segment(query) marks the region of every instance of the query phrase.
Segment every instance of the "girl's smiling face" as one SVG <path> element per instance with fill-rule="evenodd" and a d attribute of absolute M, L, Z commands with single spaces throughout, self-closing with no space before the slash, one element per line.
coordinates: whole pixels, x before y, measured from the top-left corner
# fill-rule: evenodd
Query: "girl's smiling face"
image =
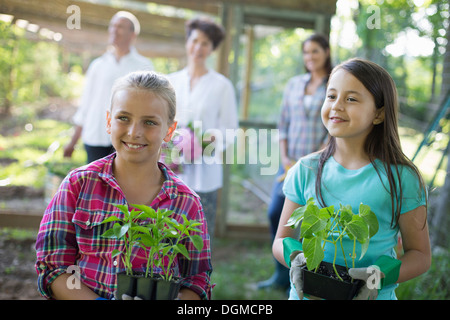
<path fill-rule="evenodd" d="M 159 151 L 163 141 L 169 141 L 177 123 L 169 124 L 168 107 L 168 102 L 151 92 L 135 89 L 128 89 L 116 92 L 112 103 L 111 112 L 108 112 L 107 126 L 107 130 L 111 135 L 112 143 L 117 152 L 117 159 L 125 160 L 130 163 L 145 162 L 157 163 L 159 156 Z"/>
<path fill-rule="evenodd" d="M 325 100 L 321 110 L 322 120 L 330 135 L 339 138 L 358 140 L 364 142 L 366 137 L 375 125 L 384 121 L 384 108 L 376 109 L 375 102 L 373 96 L 357 78 L 348 72 L 342 69 L 338 69 L 330 77 Z"/>

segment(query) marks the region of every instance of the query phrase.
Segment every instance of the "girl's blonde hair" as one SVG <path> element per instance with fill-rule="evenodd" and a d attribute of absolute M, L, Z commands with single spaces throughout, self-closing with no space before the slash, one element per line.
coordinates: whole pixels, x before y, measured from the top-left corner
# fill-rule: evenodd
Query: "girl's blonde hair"
<path fill-rule="evenodd" d="M 153 93 L 168 103 L 168 114 L 169 124 L 173 124 L 176 113 L 176 94 L 169 80 L 164 76 L 152 71 L 136 71 L 116 80 L 112 88 L 111 103 L 111 109 L 113 103 L 114 97 L 117 92 L 123 90 L 130 90 L 130 89 L 147 91 Z"/>

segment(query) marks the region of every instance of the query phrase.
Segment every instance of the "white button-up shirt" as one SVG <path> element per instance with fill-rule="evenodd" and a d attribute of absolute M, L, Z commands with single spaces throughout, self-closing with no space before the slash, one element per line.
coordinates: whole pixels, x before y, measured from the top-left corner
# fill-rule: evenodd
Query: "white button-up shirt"
<path fill-rule="evenodd" d="M 190 88 L 190 79 L 187 68 L 168 75 L 170 81 L 175 88 L 177 101 L 177 113 L 176 118 L 179 127 L 186 127 L 191 121 L 195 125 L 200 125 L 203 133 L 213 129 L 220 130 L 223 140 L 223 144 L 217 141 L 215 150 L 216 154 L 221 152 L 228 145 L 233 142 L 226 139 L 226 129 L 238 129 L 238 121 L 236 97 L 234 88 L 230 80 L 221 74 L 213 70 L 209 70 L 206 74 L 202 76 L 192 91 Z M 201 161 L 193 161 L 193 164 L 185 165 L 182 172 L 179 176 L 184 180 L 187 185 L 197 192 L 210 192 L 221 188 L 223 183 L 223 172 L 222 163 L 215 161 L 210 157 L 204 155 Z"/>

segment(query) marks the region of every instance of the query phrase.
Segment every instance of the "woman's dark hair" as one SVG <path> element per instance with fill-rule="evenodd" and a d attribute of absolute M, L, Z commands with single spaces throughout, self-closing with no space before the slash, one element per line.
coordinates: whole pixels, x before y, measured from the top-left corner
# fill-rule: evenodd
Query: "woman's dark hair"
<path fill-rule="evenodd" d="M 225 29 L 220 25 L 209 19 L 205 18 L 196 18 L 186 22 L 185 28 L 186 30 L 186 39 L 189 38 L 193 30 L 197 29 L 205 33 L 212 43 L 213 45 L 213 51 L 217 48 L 225 36 Z"/>
<path fill-rule="evenodd" d="M 330 76 L 330 79 L 336 71 L 341 69 L 348 72 L 358 79 L 373 96 L 376 108 L 378 110 L 384 107 L 384 120 L 382 123 L 375 125 L 367 137 L 364 145 L 365 151 L 378 174 L 381 180 L 381 174 L 375 162 L 375 158 L 381 160 L 383 164 L 389 183 L 389 189 L 385 186 L 386 190 L 390 193 L 391 197 L 392 216 L 391 227 L 397 227 L 402 205 L 403 193 L 400 174 L 398 166 L 401 165 L 408 167 L 416 174 L 420 182 L 421 187 L 425 193 L 426 189 L 424 182 L 418 169 L 407 157 L 402 151 L 398 130 L 398 111 L 397 92 L 395 84 L 388 72 L 380 66 L 372 62 L 363 59 L 355 58 L 342 63 L 334 68 Z M 320 153 L 315 189 L 320 205 L 325 206 L 321 191 L 321 179 L 323 167 L 328 158 L 333 155 L 336 149 L 336 141 L 335 137 L 330 137 L 328 144 L 324 150 Z"/>
<path fill-rule="evenodd" d="M 328 76 L 331 73 L 332 69 L 331 56 L 330 51 L 330 47 L 329 43 L 328 38 L 321 34 L 313 34 L 303 41 L 302 46 L 302 51 L 304 50 L 304 46 L 307 42 L 312 41 L 320 45 L 324 50 L 329 52 L 327 59 L 326 59 L 324 67 Z M 305 69 L 309 72 L 310 72 L 307 68 L 305 65 Z"/>

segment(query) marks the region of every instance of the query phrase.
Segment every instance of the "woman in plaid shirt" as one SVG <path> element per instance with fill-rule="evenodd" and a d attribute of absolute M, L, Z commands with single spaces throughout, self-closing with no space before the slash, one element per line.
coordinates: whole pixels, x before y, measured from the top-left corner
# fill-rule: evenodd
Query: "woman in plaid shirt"
<path fill-rule="evenodd" d="M 268 214 L 272 237 L 275 237 L 285 197 L 282 190 L 284 177 L 287 170 L 302 157 L 318 150 L 326 144 L 327 132 L 321 120 L 321 108 L 325 97 L 327 80 L 332 68 L 330 54 L 330 49 L 328 41 L 323 35 L 314 34 L 303 42 L 302 47 L 304 65 L 307 73 L 295 76 L 288 81 L 284 91 L 281 108 L 281 114 L 278 124 L 280 144 L 281 167 L 272 189 L 271 200 L 268 210 Z M 276 271 L 270 279 L 259 283 L 260 288 L 273 286 L 289 288 L 289 270 L 275 261 Z"/>
<path fill-rule="evenodd" d="M 204 242 L 203 250 L 199 251 L 187 240 L 185 244 L 190 254 L 190 261 L 179 255 L 173 268 L 183 279 L 179 295 L 179 299 L 209 299 L 211 294 L 210 275 L 212 271 L 209 238 L 202 208 L 199 197 L 192 191 L 170 170 L 158 161 L 162 142 L 169 141 L 176 127 L 175 116 L 175 93 L 167 79 L 152 72 L 138 72 L 132 73 L 118 81 L 113 89 L 110 111 L 107 116 L 107 130 L 111 137 L 116 153 L 72 171 L 65 179 L 46 210 L 40 228 L 36 243 L 37 259 L 36 266 L 39 290 L 44 297 L 56 299 L 82 299 L 113 298 L 116 287 L 116 273 L 124 271 L 124 266 L 118 257 L 112 258 L 112 251 L 124 245 L 121 241 L 114 239 L 107 239 L 100 236 L 112 225 L 100 223 L 107 217 L 113 215 L 123 218 L 122 213 L 112 204 L 142 204 L 175 211 L 173 218 L 181 221 L 181 214 L 186 214 L 188 218 L 203 222 L 201 235 Z M 142 249 L 137 247 L 133 263 L 135 271 L 145 271 L 147 253 Z M 79 274 L 81 282 L 79 287 L 70 284 L 73 269 Z"/>

